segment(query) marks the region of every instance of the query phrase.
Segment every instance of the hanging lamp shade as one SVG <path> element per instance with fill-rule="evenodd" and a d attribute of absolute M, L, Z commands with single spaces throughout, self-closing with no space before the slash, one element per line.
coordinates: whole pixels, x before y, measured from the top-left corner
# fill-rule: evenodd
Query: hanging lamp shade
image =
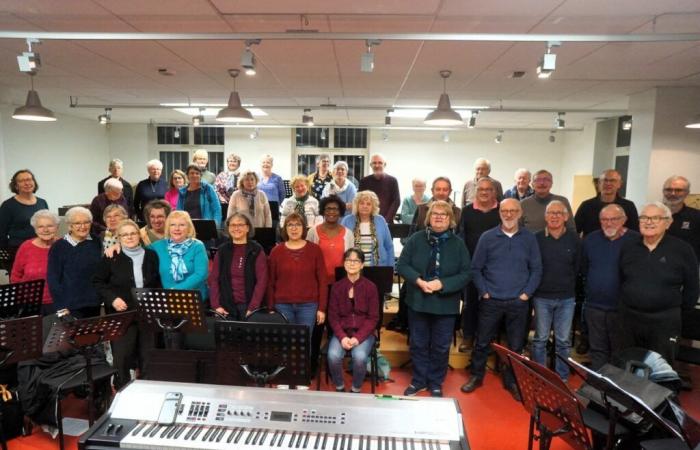
<path fill-rule="evenodd" d="M 38 94 L 35 90 L 31 89 L 28 93 L 25 105 L 17 108 L 15 110 L 12 117 L 13 119 L 31 121 L 55 121 L 57 120 L 52 111 L 42 106 Z"/>
<path fill-rule="evenodd" d="M 463 121 L 461 115 L 451 108 L 449 97 L 447 93 L 443 93 L 440 97 L 437 108 L 426 116 L 424 120 L 424 124 L 429 125 L 441 126 L 462 125 Z"/>
<path fill-rule="evenodd" d="M 242 106 L 238 92 L 232 91 L 230 95 L 227 107 L 220 110 L 216 117 L 216 121 L 227 122 L 251 122 L 254 120 L 252 114 Z"/>

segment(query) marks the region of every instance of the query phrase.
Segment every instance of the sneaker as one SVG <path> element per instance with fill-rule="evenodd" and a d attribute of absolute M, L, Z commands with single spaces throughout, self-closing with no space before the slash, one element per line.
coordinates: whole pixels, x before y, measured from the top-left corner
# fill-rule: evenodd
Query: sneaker
<path fill-rule="evenodd" d="M 431 389 L 430 392 L 431 397 L 436 397 L 440 398 L 444 396 L 443 395 L 441 388 L 433 388 L 435 389 Z"/>
<path fill-rule="evenodd" d="M 358 388 L 352 387 L 350 392 L 353 393 L 361 393 L 361 388 Z"/>
<path fill-rule="evenodd" d="M 346 392 L 344 386 L 340 386 L 342 387 L 337 387 L 335 388 L 335 392 Z"/>
<path fill-rule="evenodd" d="M 426 387 L 417 387 L 412 384 L 410 384 L 405 390 L 403 394 L 405 396 L 414 396 L 418 393 L 426 390 Z"/>
<path fill-rule="evenodd" d="M 309 386 L 305 385 L 296 385 L 295 389 L 298 390 L 308 390 L 310 389 Z"/>

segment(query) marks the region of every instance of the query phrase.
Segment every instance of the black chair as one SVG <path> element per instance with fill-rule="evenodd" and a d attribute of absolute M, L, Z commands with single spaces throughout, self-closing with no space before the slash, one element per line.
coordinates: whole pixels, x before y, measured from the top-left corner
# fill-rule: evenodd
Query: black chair
<path fill-rule="evenodd" d="M 245 320 L 246 322 L 261 323 L 275 323 L 284 324 L 289 323 L 288 320 L 282 313 L 275 310 L 270 310 L 265 307 L 261 307 L 252 312 Z"/>

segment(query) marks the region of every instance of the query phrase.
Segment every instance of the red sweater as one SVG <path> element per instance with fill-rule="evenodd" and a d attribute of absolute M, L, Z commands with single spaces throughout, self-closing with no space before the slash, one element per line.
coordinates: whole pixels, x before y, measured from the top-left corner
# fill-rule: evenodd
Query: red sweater
<path fill-rule="evenodd" d="M 46 281 L 47 276 L 48 256 L 50 248 L 42 248 L 38 247 L 32 243 L 33 239 L 29 239 L 21 244 L 17 252 L 10 277 L 10 281 L 14 283 L 33 280 L 42 279 Z M 52 299 L 48 289 L 48 283 L 45 281 L 42 303 L 47 304 L 52 303 Z"/>
<path fill-rule="evenodd" d="M 274 308 L 275 303 L 318 303 L 318 311 L 326 311 L 328 292 L 326 277 L 326 270 L 323 255 L 319 246 L 311 242 L 306 242 L 306 246 L 296 250 L 291 250 L 283 243 L 276 246 L 271 251 L 268 262 L 269 266 L 268 299 L 269 307 Z"/>

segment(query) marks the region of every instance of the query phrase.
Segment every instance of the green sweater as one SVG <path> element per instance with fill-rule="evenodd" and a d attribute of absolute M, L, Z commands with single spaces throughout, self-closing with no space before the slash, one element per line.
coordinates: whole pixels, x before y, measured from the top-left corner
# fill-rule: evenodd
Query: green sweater
<path fill-rule="evenodd" d="M 397 271 L 406 281 L 407 291 L 406 304 L 415 311 L 440 315 L 450 315 L 459 313 L 459 303 L 463 289 L 471 278 L 470 267 L 471 262 L 469 253 L 463 241 L 450 232 L 450 237 L 443 242 L 440 254 L 440 268 L 441 274 L 439 278 L 443 286 L 441 291 L 431 294 L 424 293 L 416 284 L 418 277 L 425 280 L 431 253 L 431 248 L 424 230 L 413 234 L 408 240 L 404 246 L 397 264 Z"/>

